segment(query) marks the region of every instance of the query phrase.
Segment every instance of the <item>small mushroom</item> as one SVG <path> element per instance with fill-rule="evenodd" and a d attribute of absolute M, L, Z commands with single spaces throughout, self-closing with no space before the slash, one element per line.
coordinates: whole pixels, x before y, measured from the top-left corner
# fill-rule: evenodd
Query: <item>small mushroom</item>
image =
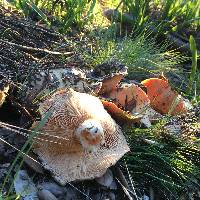
<path fill-rule="evenodd" d="M 102 176 L 110 166 L 114 165 L 125 153 L 129 151 L 129 148 L 122 132 L 120 128 L 107 112 L 104 108 L 99 98 L 85 93 L 81 93 L 77 92 L 72 89 L 63 89 L 58 91 L 39 105 L 39 112 L 43 118 L 48 109 L 52 111 L 52 115 L 48 120 L 48 122 L 39 130 L 47 135 L 42 137 L 47 141 L 49 136 L 56 136 L 60 138 L 58 143 L 45 142 L 41 143 L 34 143 L 34 151 L 38 156 L 45 168 L 51 171 L 55 179 L 61 184 L 65 184 L 70 181 L 89 179 Z M 33 124 L 37 125 L 37 122 Z"/>
<path fill-rule="evenodd" d="M 115 104 L 116 103 L 119 106 L 123 107 L 124 109 L 129 111 L 133 113 L 138 112 L 136 113 L 140 113 L 144 111 L 147 106 L 149 106 L 150 102 L 149 98 L 148 97 L 144 91 L 138 86 L 134 84 L 125 84 L 120 87 L 119 87 L 115 90 L 114 90 L 109 94 L 109 98 L 113 99 Z"/>

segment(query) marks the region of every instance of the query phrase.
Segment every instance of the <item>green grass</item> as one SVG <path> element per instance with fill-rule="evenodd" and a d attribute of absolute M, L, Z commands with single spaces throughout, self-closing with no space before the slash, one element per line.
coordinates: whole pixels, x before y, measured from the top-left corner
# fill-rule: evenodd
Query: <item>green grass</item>
<path fill-rule="evenodd" d="M 186 92 L 189 96 L 191 94 L 194 87 L 193 88 L 194 84 L 195 80 L 196 81 L 197 65 L 197 49 L 195 40 L 191 34 L 190 39 L 190 48 L 192 55 L 192 64 L 190 76 L 189 81 L 188 87 L 186 91 Z"/>
<path fill-rule="evenodd" d="M 154 75 L 158 75 L 162 72 L 177 71 L 177 66 L 189 59 L 177 51 L 175 50 L 168 50 L 168 44 L 163 42 L 163 44 L 159 45 L 156 42 L 156 36 L 153 36 L 148 29 L 142 33 L 123 37 L 118 37 L 116 27 L 117 26 L 113 25 L 107 29 L 97 33 L 96 32 L 90 37 L 93 37 L 94 43 L 88 42 L 87 51 L 83 50 L 81 53 L 84 60 L 90 67 L 94 67 L 105 62 L 108 62 L 112 60 L 116 60 L 122 64 L 126 65 L 129 69 L 129 77 L 138 79 L 136 80 L 141 80 L 150 76 Z"/>
<path fill-rule="evenodd" d="M 63 1 L 37 0 L 12 0 L 11 3 L 27 17 L 29 17 L 37 21 L 41 20 L 49 26 L 57 27 L 60 32 L 65 32 L 75 27 L 79 29 L 79 30 L 89 23 L 91 23 L 96 17 L 97 13 L 94 12 L 96 4 L 102 4 L 106 7 L 115 7 L 119 12 L 118 19 L 124 20 L 123 13 L 128 13 L 132 16 L 131 20 L 131 24 L 134 29 L 138 29 L 143 30 L 147 24 L 152 22 L 152 13 L 158 13 L 154 15 L 160 17 L 154 17 L 154 25 L 161 24 L 161 30 L 165 32 L 172 31 L 180 31 L 184 29 L 189 28 L 200 32 L 200 2 L 197 0 L 176 0 L 178 1 L 170 0 L 160 0 L 162 1 L 154 0 L 119 0 L 100 1 L 100 3 L 96 0 L 67 0 Z"/>
<path fill-rule="evenodd" d="M 5 198 L 7 200 L 11 199 L 10 198 L 10 194 L 13 188 L 15 178 L 16 178 L 19 171 L 22 166 L 23 162 L 23 158 L 24 154 L 28 154 L 32 147 L 33 142 L 33 138 L 34 138 L 37 136 L 38 132 L 38 130 L 42 128 L 49 118 L 52 113 L 50 111 L 46 113 L 44 117 L 33 130 L 30 135 L 28 139 L 23 146 L 12 163 L 10 168 L 9 169 L 2 185 L 0 189 L 0 195 L 2 199 L 3 193 L 6 185 L 8 184 L 9 180 L 12 180 L 11 184 Z M 16 172 L 13 179 L 11 179 L 12 174 L 15 169 Z M 17 166 L 17 164 L 20 159 L 21 157 L 21 160 Z"/>
<path fill-rule="evenodd" d="M 61 33 L 68 31 L 72 28 L 75 28 L 80 29 L 85 25 L 91 21 L 93 17 L 93 11 L 97 1 L 95 0 L 87 1 L 89 0 L 73 0 L 57 1 L 59 2 L 48 0 L 14 0 L 10 1 L 10 3 L 23 13 L 25 17 L 29 17 L 35 21 L 41 21 L 45 24 L 50 27 L 56 27 Z"/>
<path fill-rule="evenodd" d="M 190 74 L 188 87 L 186 91 L 186 94 L 190 96 L 192 96 L 194 101 L 197 101 L 197 95 L 197 91 L 200 92 L 200 86 L 199 81 L 200 83 L 199 76 L 199 70 L 197 68 L 197 49 L 195 40 L 192 35 L 191 37 L 190 35 L 190 40 L 189 38 L 190 44 L 190 48 L 192 56 L 192 63 L 191 70 Z"/>
<path fill-rule="evenodd" d="M 134 29 L 137 29 L 139 27 L 145 28 L 144 27 L 146 23 L 149 18 L 149 10 L 150 0 L 132 0 L 134 1 L 128 0 L 123 0 L 122 2 L 122 6 L 121 11 L 124 12 L 131 13 L 133 17 L 133 23 L 132 25 Z"/>
<path fill-rule="evenodd" d="M 157 6 L 160 7 L 161 7 L 161 19 L 162 21 L 166 21 L 168 26 L 167 25 L 168 30 L 170 28 L 174 31 L 183 29 L 184 28 L 188 28 L 188 26 L 193 28 L 196 30 L 200 28 L 200 2 L 197 0 L 187 0 L 189 1 L 179 0 L 175 1 L 171 0 L 167 0 L 165 1 L 157 1 Z"/>
<path fill-rule="evenodd" d="M 170 0 L 122 0 L 120 2 L 120 6 L 116 6 L 116 8 L 119 12 L 118 11 L 117 17 L 115 17 L 114 21 L 120 21 L 121 17 L 121 22 L 130 25 L 135 29 L 139 29 L 142 31 L 147 24 L 152 24 L 155 26 L 160 25 L 160 31 L 164 33 L 173 32 L 178 32 L 184 37 L 182 30 L 186 30 L 187 29 L 195 31 L 200 31 L 200 0 L 176 0 L 178 1 Z M 128 15 L 125 14 L 130 14 Z"/>
<path fill-rule="evenodd" d="M 132 28 L 138 30 L 143 31 L 147 24 L 154 24 L 155 26 L 160 25 L 160 31 L 164 33 L 169 32 L 174 32 L 181 31 L 189 28 L 196 31 L 200 31 L 200 2 L 197 0 L 176 0 L 178 1 L 170 0 L 162 1 L 154 0 L 123 0 L 119 1 L 115 0 L 104 1 L 90 0 L 92 1 L 84 0 L 67 0 L 63 1 L 37 0 L 12 0 L 11 3 L 14 6 L 24 14 L 24 16 L 31 18 L 36 21 L 42 21 L 50 27 L 56 27 L 59 31 L 63 33 L 70 30 L 74 28 L 81 30 L 86 25 L 90 24 L 94 21 L 100 20 L 98 21 L 104 20 L 99 18 L 98 17 L 98 12 L 102 12 L 99 6 L 100 5 L 111 8 L 115 7 L 119 12 L 117 17 L 118 21 L 124 22 L 126 23 L 128 19 L 128 24 L 131 24 Z M 122 13 L 130 13 L 131 19 L 125 15 Z M 95 12 L 96 8 L 100 11 Z M 156 12 L 155 16 L 151 14 Z"/>
<path fill-rule="evenodd" d="M 163 72 L 165 73 L 171 71 L 176 71 L 176 66 L 186 60 L 187 58 L 182 56 L 179 52 L 166 50 L 168 46 L 166 42 L 159 46 L 156 43 L 156 38 L 152 36 L 147 36 L 144 34 L 142 34 L 133 39 L 128 37 L 122 40 L 119 45 L 115 52 L 115 55 L 119 61 L 129 67 L 129 72 L 131 77 L 131 74 L 135 78 L 138 76 L 142 78 L 142 74 L 147 77 L 148 76 L 153 75 L 157 75 Z"/>
<path fill-rule="evenodd" d="M 146 193 L 148 193 L 148 189 L 150 186 L 159 194 L 164 198 L 161 199 L 180 199 L 181 194 L 184 193 L 188 196 L 190 192 L 193 193 L 198 192 L 200 188 L 200 174 L 199 145 L 195 143 L 194 138 L 186 137 L 175 135 L 171 135 L 161 127 L 166 123 L 163 121 L 154 126 L 149 129 L 140 129 L 134 128 L 126 130 L 126 134 L 129 139 L 129 144 L 132 151 L 124 157 L 129 171 L 132 178 L 137 185 L 138 189 L 142 186 L 147 188 Z"/>

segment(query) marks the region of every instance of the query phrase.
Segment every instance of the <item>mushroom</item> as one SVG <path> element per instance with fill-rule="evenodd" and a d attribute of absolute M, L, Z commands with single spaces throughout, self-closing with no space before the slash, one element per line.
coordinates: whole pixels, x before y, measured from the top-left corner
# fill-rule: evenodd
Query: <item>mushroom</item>
<path fill-rule="evenodd" d="M 150 107 L 150 101 L 146 93 L 137 85 L 133 83 L 129 84 L 123 84 L 119 85 L 119 84 L 123 77 L 124 76 L 120 74 L 116 74 L 108 78 L 104 79 L 102 82 L 102 86 L 99 92 L 99 94 L 106 98 L 107 98 L 111 99 L 114 104 L 120 108 L 116 108 L 114 105 L 108 102 L 104 101 L 103 103 L 106 108 L 109 112 L 110 113 L 114 114 L 115 117 L 123 119 L 123 121 L 130 122 L 136 122 L 140 117 L 140 122 L 142 122 L 146 127 L 150 127 L 151 126 L 151 122 L 150 121 L 152 117 L 153 116 L 154 116 L 156 112 Z M 122 112 L 121 107 L 124 111 L 130 111 L 133 116 L 126 114 L 126 112 Z"/>
<path fill-rule="evenodd" d="M 45 168 L 51 171 L 54 177 L 59 183 L 64 185 L 68 182 L 78 180 L 91 179 L 102 176 L 110 166 L 114 165 L 125 153 L 129 151 L 129 148 L 125 138 L 120 128 L 107 112 L 104 108 L 99 98 L 85 93 L 81 93 L 77 92 L 72 89 L 61 89 L 56 92 L 50 97 L 40 104 L 39 111 L 42 117 L 44 117 L 47 111 L 51 110 L 52 114 L 45 125 L 40 130 L 43 134 L 43 139 L 48 140 L 48 137 L 53 136 L 60 138 L 59 141 L 49 142 L 40 142 L 34 143 L 33 148 L 34 152 L 38 155 L 44 167 Z M 33 124 L 36 126 L 38 122 Z"/>
<path fill-rule="evenodd" d="M 173 115 L 184 113 L 188 112 L 187 111 L 187 107 L 184 100 L 177 92 L 172 90 L 171 87 L 166 78 L 150 78 L 141 82 L 147 89 L 147 94 L 150 100 L 152 108 L 153 108 L 158 112 L 162 114 L 167 114 L 169 113 Z"/>

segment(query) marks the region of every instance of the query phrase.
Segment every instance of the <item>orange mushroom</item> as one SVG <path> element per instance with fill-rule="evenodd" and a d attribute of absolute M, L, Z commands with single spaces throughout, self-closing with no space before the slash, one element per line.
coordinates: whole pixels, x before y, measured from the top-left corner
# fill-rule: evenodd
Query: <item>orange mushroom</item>
<path fill-rule="evenodd" d="M 109 98 L 111 98 L 115 104 L 124 108 L 124 109 L 133 113 L 137 112 L 138 113 L 142 112 L 150 103 L 150 101 L 148 97 L 144 91 L 138 86 L 134 84 L 130 84 L 126 85 L 122 86 L 124 87 L 120 87 L 115 90 L 111 91 L 109 95 Z"/>
<path fill-rule="evenodd" d="M 113 118 L 119 122 L 125 122 L 127 123 L 136 122 L 141 121 L 145 126 L 150 127 L 151 125 L 151 120 L 155 118 L 158 114 L 155 110 L 151 108 L 150 104 L 150 100 L 149 98 L 143 89 L 137 85 L 132 83 L 130 84 L 122 84 L 118 85 L 123 77 L 120 73 L 116 75 L 107 78 L 102 81 L 102 86 L 98 94 L 104 97 L 105 98 L 109 98 L 113 103 L 105 101 L 102 101 L 103 104 L 105 109 L 110 113 Z M 132 114 L 127 113 L 126 111 L 132 112 L 130 113 Z M 136 114 L 138 115 L 136 116 L 132 116 Z"/>
<path fill-rule="evenodd" d="M 158 112 L 159 112 L 162 114 L 166 114 L 170 113 L 170 114 L 174 115 L 187 112 L 187 109 L 184 102 L 183 98 L 179 98 L 181 97 L 177 92 L 172 90 L 170 85 L 169 84 L 167 79 L 159 78 L 149 78 L 151 79 L 147 79 L 141 82 L 147 89 L 147 94 L 150 100 L 150 103 L 152 107 L 153 108 Z"/>
<path fill-rule="evenodd" d="M 118 85 L 123 78 L 123 75 L 121 74 L 116 74 L 111 77 L 104 78 L 104 80 L 102 82 L 102 86 L 98 93 L 100 95 L 104 94 L 105 95 L 110 93 L 111 91 L 116 90 Z"/>
<path fill-rule="evenodd" d="M 113 103 L 125 110 L 123 113 L 116 109 L 112 113 L 114 117 L 118 116 L 118 118 L 124 119 L 121 121 L 129 122 L 134 121 L 130 120 L 130 115 L 126 115 L 125 113 L 127 113 L 125 111 L 130 111 L 132 115 L 133 114 L 135 115 L 137 112 L 137 117 L 139 113 L 139 116 L 137 120 L 140 118 L 140 122 L 142 122 L 145 126 L 150 127 L 151 125 L 150 118 L 152 114 L 152 110 L 150 107 L 150 101 L 146 93 L 138 86 L 134 84 L 125 84 L 121 86 L 120 86 L 106 94 L 106 97 L 111 99 Z M 105 104 L 104 102 L 104 106 L 105 108 Z"/>
<path fill-rule="evenodd" d="M 141 118 L 141 116 L 134 116 L 131 114 L 121 109 L 115 104 L 111 102 L 105 100 L 101 100 L 102 103 L 104 107 L 107 111 L 112 117 L 114 119 L 119 123 L 139 123 Z"/>

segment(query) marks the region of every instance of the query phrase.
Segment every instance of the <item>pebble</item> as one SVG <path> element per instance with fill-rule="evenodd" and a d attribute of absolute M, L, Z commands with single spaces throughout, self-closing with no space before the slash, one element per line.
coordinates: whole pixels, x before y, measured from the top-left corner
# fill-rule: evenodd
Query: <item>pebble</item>
<path fill-rule="evenodd" d="M 144 195 L 143 198 L 143 200 L 150 200 L 150 198 L 146 195 Z"/>
<path fill-rule="evenodd" d="M 57 183 L 53 182 L 44 182 L 42 183 L 36 187 L 41 190 L 41 189 L 43 190 L 47 190 L 51 192 L 51 193 L 57 197 L 61 198 L 62 197 L 64 198 L 66 191 L 67 190 L 63 187 L 58 185 Z"/>
<path fill-rule="evenodd" d="M 58 200 L 49 190 L 43 189 L 41 190 L 39 190 L 37 194 L 38 194 L 39 200 Z"/>
<path fill-rule="evenodd" d="M 92 196 L 92 200 L 115 200 L 116 198 L 114 193 L 112 192 L 105 192 L 105 191 L 101 193 L 98 193 Z"/>
<path fill-rule="evenodd" d="M 113 174 L 111 170 L 109 169 L 108 168 L 106 172 L 103 176 L 96 178 L 95 177 L 96 182 L 100 184 L 100 185 L 104 185 L 102 186 L 108 187 L 112 184 L 113 180 Z"/>
<path fill-rule="evenodd" d="M 38 200 L 37 193 L 37 187 L 36 189 L 35 185 L 32 180 L 29 176 L 26 170 L 19 170 L 15 180 L 14 181 L 14 189 L 15 187 L 16 194 L 23 198 L 23 200 Z"/>
<path fill-rule="evenodd" d="M 64 200 L 75 200 L 79 199 L 78 196 L 78 194 L 76 190 L 71 187 L 68 187 L 66 190 L 66 194 Z"/>

